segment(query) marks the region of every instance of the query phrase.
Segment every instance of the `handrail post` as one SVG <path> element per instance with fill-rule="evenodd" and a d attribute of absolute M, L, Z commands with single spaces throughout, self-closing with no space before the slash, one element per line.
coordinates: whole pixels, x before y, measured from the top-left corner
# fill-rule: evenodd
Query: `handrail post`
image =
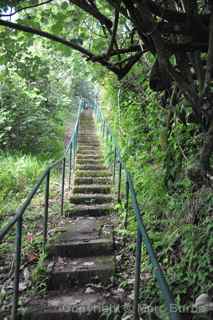
<path fill-rule="evenodd" d="M 120 204 L 121 200 L 121 185 L 122 171 L 122 164 L 120 160 L 119 161 L 119 165 L 118 180 L 118 201 Z"/>
<path fill-rule="evenodd" d="M 141 265 L 141 261 L 142 245 L 142 237 L 139 228 L 137 230 L 136 250 L 136 264 L 135 277 L 134 296 L 133 312 L 134 316 L 134 320 L 138 320 L 139 318 L 139 312 L 138 308 L 139 302 L 140 284 Z"/>
<path fill-rule="evenodd" d="M 76 145 L 75 136 L 76 138 L 76 132 L 74 132 L 73 145 L 73 170 L 75 170 L 75 159 Z"/>
<path fill-rule="evenodd" d="M 75 170 L 75 161 L 77 150 L 77 127 L 74 135 L 74 139 L 73 152 L 73 170 Z"/>
<path fill-rule="evenodd" d="M 104 139 L 105 137 L 105 120 L 103 120 L 103 130 L 102 135 Z"/>
<path fill-rule="evenodd" d="M 44 217 L 44 246 L 45 246 L 47 241 L 48 227 L 48 220 L 49 204 L 49 192 L 50 176 L 50 170 L 48 170 L 46 178 L 45 191 L 45 200 Z"/>
<path fill-rule="evenodd" d="M 21 261 L 22 233 L 22 228 L 23 220 L 22 216 L 17 220 L 16 229 L 16 254 L 15 268 L 14 281 L 14 296 L 12 310 L 12 320 L 16 320 L 17 318 L 17 313 L 19 298 L 19 291 L 20 271 Z"/>
<path fill-rule="evenodd" d="M 115 184 L 115 180 L 116 168 L 117 155 L 117 151 L 115 147 L 114 151 L 114 155 L 113 170 L 113 184 Z"/>
<path fill-rule="evenodd" d="M 72 142 L 70 145 L 69 161 L 69 191 L 71 188 L 71 183 L 72 169 Z"/>
<path fill-rule="evenodd" d="M 125 199 L 125 212 L 124 227 L 126 231 L 128 223 L 128 218 L 129 202 L 129 182 L 127 176 L 126 178 L 126 186 L 125 190 L 126 188 Z"/>
<path fill-rule="evenodd" d="M 76 129 L 74 141 L 74 169 L 75 167 L 75 161 L 77 152 L 78 140 L 79 125 L 79 119 L 76 127 Z"/>
<path fill-rule="evenodd" d="M 65 171 L 66 163 L 66 159 L 64 156 L 63 160 L 62 169 L 62 176 L 61 191 L 61 215 L 63 215 L 64 211 L 64 197 L 65 181 Z"/>
<path fill-rule="evenodd" d="M 110 135 L 108 128 L 107 127 L 106 134 L 107 132 L 106 139 L 107 143 L 108 143 Z"/>

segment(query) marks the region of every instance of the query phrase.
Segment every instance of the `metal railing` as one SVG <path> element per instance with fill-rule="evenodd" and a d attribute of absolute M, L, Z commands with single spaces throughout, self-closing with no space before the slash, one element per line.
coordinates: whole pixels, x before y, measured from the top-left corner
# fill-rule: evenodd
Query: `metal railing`
<path fill-rule="evenodd" d="M 121 191 L 121 182 L 123 177 L 125 180 L 125 193 L 124 206 L 126 214 L 124 221 L 124 226 L 127 227 L 128 221 L 128 215 L 130 200 L 135 216 L 137 225 L 136 244 L 136 259 L 135 274 L 134 297 L 134 303 L 133 307 L 134 317 L 135 320 L 139 320 L 139 303 L 140 283 L 142 251 L 143 243 L 146 250 L 154 271 L 154 275 L 158 283 L 165 305 L 168 314 L 171 320 L 180 320 L 180 315 L 177 310 L 174 298 L 171 292 L 163 271 L 159 263 L 154 249 L 145 227 L 142 212 L 138 203 L 137 196 L 132 178 L 125 165 L 122 159 L 119 147 L 114 137 L 110 127 L 109 127 L 103 114 L 96 103 L 93 107 L 97 122 L 99 126 L 102 137 L 106 140 L 106 144 L 110 140 L 113 149 L 113 159 L 112 163 L 113 181 L 116 185 L 117 191 L 117 198 L 118 202 L 122 202 Z M 115 179 L 116 172 L 117 170 L 117 179 Z"/>
<path fill-rule="evenodd" d="M 141 210 L 138 203 L 136 194 L 131 176 L 122 160 L 121 153 L 117 143 L 99 107 L 95 104 L 94 111 L 97 121 L 100 125 L 101 132 L 104 139 L 110 139 L 114 149 L 113 153 L 114 157 L 113 162 L 113 181 L 117 183 L 117 197 L 118 202 L 122 202 L 121 191 L 122 173 L 124 173 L 125 183 L 125 197 L 124 204 L 126 211 L 126 215 L 124 224 L 127 226 L 128 220 L 128 215 L 130 200 L 134 211 L 137 223 L 136 259 L 135 276 L 134 303 L 134 319 L 137 320 L 139 317 L 138 313 L 139 301 L 140 280 L 142 251 L 142 244 L 144 244 L 153 267 L 156 279 L 158 283 L 169 315 L 171 320 L 179 320 L 180 316 L 175 307 L 175 302 L 163 272 L 159 263 L 155 252 L 146 230 L 143 220 Z M 62 216 L 64 212 L 64 201 L 66 170 L 67 160 L 68 162 L 68 184 L 70 190 L 72 173 L 74 170 L 78 138 L 80 114 L 85 105 L 82 101 L 79 106 L 76 124 L 71 138 L 63 157 L 48 167 L 38 180 L 24 202 L 21 207 L 17 209 L 16 214 L 0 232 L 0 244 L 10 232 L 16 224 L 15 255 L 14 286 L 14 295 L 12 309 L 12 320 L 17 319 L 17 315 L 19 298 L 19 288 L 22 246 L 22 239 L 23 217 L 26 210 L 42 185 L 45 183 L 44 194 L 44 215 L 43 240 L 44 248 L 48 238 L 48 219 L 51 171 L 62 164 L 61 185 L 61 196 L 60 211 Z M 118 176 L 115 180 L 115 178 L 118 163 Z"/>
<path fill-rule="evenodd" d="M 70 190 L 71 184 L 72 171 L 74 170 L 77 147 L 80 115 L 82 108 L 81 102 L 79 105 L 76 123 L 70 140 L 68 144 L 64 153 L 63 157 L 54 163 L 50 165 L 40 177 L 34 186 L 32 190 L 28 195 L 22 206 L 17 209 L 15 215 L 0 231 L 0 244 L 11 231 L 16 224 L 15 249 L 15 257 L 14 280 L 14 288 L 11 319 L 13 320 L 17 319 L 17 315 L 19 299 L 19 293 L 20 271 L 21 264 L 22 246 L 23 217 L 32 200 L 40 189 L 44 182 L 45 185 L 44 190 L 44 213 L 43 236 L 43 241 L 44 249 L 48 238 L 48 223 L 49 201 L 50 192 L 51 174 L 52 170 L 62 165 L 61 180 L 60 205 L 60 212 L 62 216 L 64 212 L 65 178 L 66 180 L 66 169 L 67 161 L 69 161 L 68 166 L 68 185 Z"/>

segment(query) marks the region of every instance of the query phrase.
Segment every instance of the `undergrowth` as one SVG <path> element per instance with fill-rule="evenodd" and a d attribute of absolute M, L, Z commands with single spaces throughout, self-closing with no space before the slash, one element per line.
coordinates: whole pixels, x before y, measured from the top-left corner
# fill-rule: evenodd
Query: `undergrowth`
<path fill-rule="evenodd" d="M 190 310 L 197 297 L 203 293 L 207 293 L 211 298 L 213 294 L 211 279 L 211 248 L 213 244 L 211 234 L 213 230 L 212 215 L 213 209 L 212 190 L 211 186 L 201 185 L 199 180 L 192 180 L 189 175 L 190 169 L 197 160 L 199 156 L 198 152 L 200 139 L 200 133 L 191 126 L 185 127 L 176 117 L 169 136 L 165 125 L 166 111 L 157 107 L 158 99 L 150 90 L 146 81 L 141 77 L 136 78 L 143 88 L 143 94 L 122 90 L 122 85 L 118 84 L 114 78 L 107 77 L 102 90 L 102 101 L 103 109 L 121 149 L 123 159 L 133 178 L 138 200 L 143 218 L 147 231 L 157 255 L 158 260 L 165 274 L 172 292 L 181 311 Z M 142 305 L 153 306 L 163 306 L 163 301 L 158 286 L 154 278 L 154 272 L 145 249 L 143 249 L 142 267 L 141 301 Z M 136 225 L 133 211 L 130 213 L 127 231 L 121 226 L 119 232 L 130 237 L 128 245 L 130 254 L 135 254 L 135 249 Z M 113 161 L 114 152 L 113 147 L 108 147 L 105 151 L 107 159 Z M 121 219 L 124 219 L 125 214 L 122 206 L 120 209 Z M 122 195 L 125 196 L 125 187 L 123 183 Z M 119 102 L 117 97 L 119 89 Z"/>

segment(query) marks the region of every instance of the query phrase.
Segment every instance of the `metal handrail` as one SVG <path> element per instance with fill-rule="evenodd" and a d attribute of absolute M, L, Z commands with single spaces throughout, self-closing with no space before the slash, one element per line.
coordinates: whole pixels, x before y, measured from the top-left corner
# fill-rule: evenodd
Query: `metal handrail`
<path fill-rule="evenodd" d="M 16 251 L 15 258 L 14 285 L 14 295 L 12 308 L 12 312 L 11 316 L 12 320 L 17 320 L 17 314 L 19 298 L 19 288 L 20 268 L 21 264 L 22 242 L 22 238 L 23 216 L 26 210 L 29 206 L 32 200 L 37 193 L 41 186 L 44 181 L 46 181 L 44 195 L 45 193 L 44 204 L 44 219 L 43 240 L 44 248 L 47 242 L 48 230 L 48 216 L 49 204 L 50 174 L 52 170 L 59 165 L 62 164 L 61 191 L 61 215 L 63 215 L 64 209 L 64 196 L 65 190 L 66 168 L 66 161 L 67 155 L 69 158 L 69 190 L 71 186 L 71 177 L 72 171 L 74 167 L 77 148 L 79 127 L 80 114 L 82 110 L 82 104 L 80 103 L 79 105 L 76 123 L 72 134 L 69 142 L 62 157 L 54 163 L 50 164 L 44 172 L 38 179 L 33 188 L 22 205 L 17 209 L 15 215 L 0 231 L 0 244 L 15 225 L 16 225 L 16 229 L 15 250 Z"/>
<path fill-rule="evenodd" d="M 122 159 L 120 150 L 117 142 L 99 107 L 96 105 L 94 109 L 97 121 L 101 124 L 101 131 L 104 138 L 106 139 L 110 138 L 114 146 L 114 153 L 113 170 L 114 180 L 115 182 L 116 166 L 117 162 L 119 163 L 118 178 L 118 201 L 121 201 L 121 184 L 122 172 L 124 172 L 126 181 L 126 195 L 125 204 L 126 212 L 128 212 L 129 201 L 129 197 L 131 194 L 132 205 L 136 217 L 137 225 L 136 259 L 135 285 L 134 300 L 134 319 L 138 320 L 138 311 L 141 267 L 142 245 L 144 243 L 148 253 L 151 262 L 155 272 L 155 276 L 158 283 L 165 302 L 166 307 L 171 320 L 177 320 L 181 318 L 175 307 L 175 301 L 169 288 L 168 283 L 161 268 L 151 242 L 147 233 L 143 220 L 132 178 L 125 165 Z M 39 178 L 33 188 L 20 208 L 18 208 L 14 217 L 9 222 L 0 232 L 0 243 L 14 226 L 16 223 L 16 256 L 15 265 L 14 288 L 14 296 L 12 312 L 12 319 L 15 320 L 17 317 L 17 313 L 19 297 L 19 283 L 22 247 L 22 236 L 23 216 L 31 201 L 44 181 L 46 179 L 45 194 L 44 221 L 44 245 L 46 244 L 48 232 L 48 219 L 49 197 L 50 175 L 52 169 L 62 163 L 61 199 L 61 213 L 63 216 L 64 206 L 64 194 L 66 171 L 66 158 L 69 157 L 69 189 L 71 185 L 71 174 L 74 166 L 77 149 L 80 113 L 84 107 L 84 105 L 81 100 L 78 111 L 77 119 L 74 130 L 68 145 L 62 158 L 49 166 Z M 127 215 L 125 223 L 127 226 Z"/>
<path fill-rule="evenodd" d="M 111 129 L 107 123 L 105 118 L 101 110 L 96 102 L 93 108 L 95 112 L 97 122 L 100 123 L 100 130 L 103 137 L 106 141 L 110 138 L 114 147 L 113 176 L 113 180 L 115 183 L 116 165 L 119 162 L 118 177 L 117 181 L 118 193 L 118 201 L 122 202 L 120 193 L 122 172 L 122 170 L 125 174 L 126 183 L 125 184 L 125 191 L 126 197 L 124 207 L 126 211 L 126 215 L 124 225 L 127 227 L 129 200 L 129 196 L 131 195 L 131 202 L 135 215 L 137 224 L 136 247 L 136 264 L 135 277 L 134 300 L 134 304 L 133 308 L 134 314 L 134 319 L 137 320 L 139 319 L 139 301 L 140 279 L 141 267 L 142 245 L 144 244 L 148 254 L 149 258 L 154 269 L 154 274 L 157 281 L 164 300 L 165 305 L 169 316 L 171 320 L 180 320 L 180 315 L 176 307 L 175 301 L 163 271 L 158 261 L 157 256 L 154 249 L 151 241 L 149 237 L 143 220 L 142 213 L 140 207 L 138 203 L 136 192 L 134 186 L 133 180 L 124 163 L 122 159 L 121 152 L 117 142 L 113 134 Z"/>

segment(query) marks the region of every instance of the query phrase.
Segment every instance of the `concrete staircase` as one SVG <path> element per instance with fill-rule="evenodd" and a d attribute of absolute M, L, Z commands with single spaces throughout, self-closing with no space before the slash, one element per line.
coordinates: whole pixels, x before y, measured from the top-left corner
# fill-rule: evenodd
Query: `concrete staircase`
<path fill-rule="evenodd" d="M 107 290 L 107 285 L 110 284 L 115 270 L 113 250 L 113 226 L 111 215 L 113 208 L 113 196 L 111 192 L 111 173 L 104 164 L 99 140 L 96 134 L 96 130 L 94 120 L 90 110 L 86 110 L 81 114 L 74 182 L 70 199 L 73 208 L 66 213 L 68 223 L 65 231 L 48 245 L 48 289 L 47 296 L 43 299 L 36 299 L 26 310 L 24 314 L 24 319 L 36 320 L 51 319 L 49 320 L 107 319 L 103 314 L 104 309 L 105 314 L 109 313 L 118 302 Z"/>

